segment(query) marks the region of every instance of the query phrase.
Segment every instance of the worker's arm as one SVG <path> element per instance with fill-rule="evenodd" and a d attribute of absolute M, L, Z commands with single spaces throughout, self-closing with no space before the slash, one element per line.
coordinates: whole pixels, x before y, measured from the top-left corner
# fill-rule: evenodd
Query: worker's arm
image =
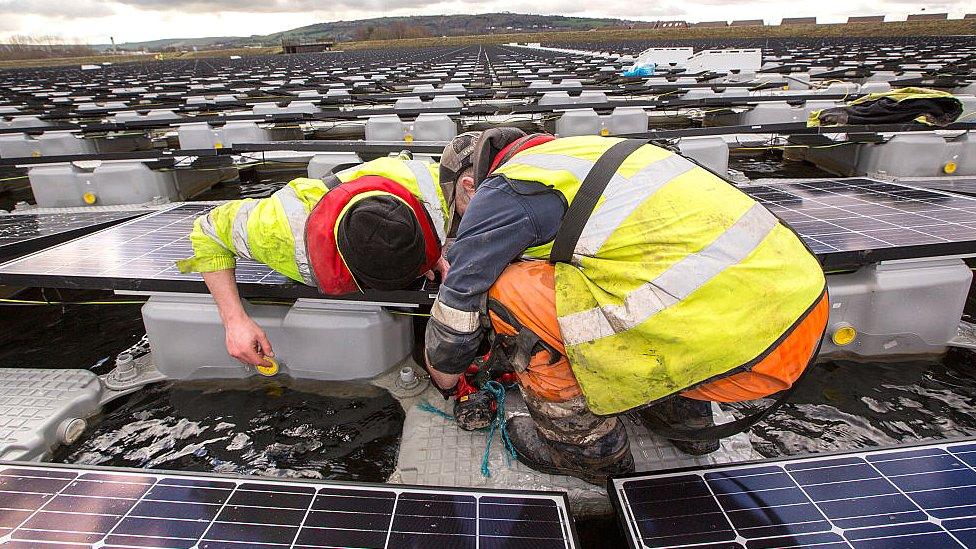
<path fill-rule="evenodd" d="M 236 268 L 236 256 L 233 247 L 233 220 L 243 201 L 237 200 L 220 206 L 203 215 L 199 216 L 195 221 L 189 237 L 194 256 L 175 262 L 181 273 L 199 272 L 204 273 Z"/>
<path fill-rule="evenodd" d="M 215 301 L 225 330 L 227 351 L 232 356 L 243 363 L 255 366 L 265 363 L 264 356 L 274 356 L 270 343 L 265 333 L 247 314 L 243 307 L 237 288 L 234 268 L 203 273 L 203 278 Z"/>
<path fill-rule="evenodd" d="M 457 385 L 462 374 L 450 374 L 441 372 L 431 366 L 429 358 L 426 351 L 424 355 L 425 361 L 425 365 L 436 387 L 440 389 L 445 398 L 452 396 L 453 390 Z"/>
<path fill-rule="evenodd" d="M 551 192 L 540 192 L 541 187 L 536 184 L 509 181 L 505 178 L 497 177 L 484 181 L 473 198 L 459 226 L 457 239 L 446 255 L 451 268 L 440 289 L 425 336 L 425 344 L 430 370 L 453 377 L 431 375 L 442 389 L 468 368 L 481 351 L 486 333 L 481 315 L 486 294 L 505 268 L 529 247 L 547 242 L 553 238 L 565 210 L 561 197 Z"/>

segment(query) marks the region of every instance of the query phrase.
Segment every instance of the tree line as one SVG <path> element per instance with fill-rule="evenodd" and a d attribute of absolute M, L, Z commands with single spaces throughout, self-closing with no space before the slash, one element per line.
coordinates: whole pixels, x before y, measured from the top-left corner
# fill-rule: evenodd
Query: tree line
<path fill-rule="evenodd" d="M 425 28 L 420 26 L 410 25 L 404 22 L 396 22 L 388 25 L 378 26 L 370 25 L 358 27 L 354 33 L 354 40 L 359 41 L 384 40 L 423 38 L 429 37 L 433 35 Z"/>

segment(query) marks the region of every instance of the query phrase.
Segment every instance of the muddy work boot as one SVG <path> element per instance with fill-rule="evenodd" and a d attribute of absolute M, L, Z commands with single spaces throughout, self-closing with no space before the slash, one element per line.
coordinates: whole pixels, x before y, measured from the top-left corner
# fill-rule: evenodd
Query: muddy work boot
<path fill-rule="evenodd" d="M 656 427 L 663 427 L 668 429 L 695 430 L 711 427 L 715 425 L 710 402 L 692 399 L 680 396 L 675 396 L 667 400 L 639 410 L 637 414 L 648 429 L 654 433 Z M 684 453 L 697 456 L 706 455 L 719 449 L 720 440 L 680 440 L 668 439 L 674 446 Z"/>
<path fill-rule="evenodd" d="M 548 440 L 544 438 L 537 428 L 534 420 L 530 416 L 518 415 L 508 419 L 506 427 L 518 460 L 529 467 L 542 473 L 572 476 L 601 487 L 607 487 L 608 476 L 634 472 L 634 463 L 623 424 L 619 423 L 615 429 L 587 446 L 571 445 Z"/>

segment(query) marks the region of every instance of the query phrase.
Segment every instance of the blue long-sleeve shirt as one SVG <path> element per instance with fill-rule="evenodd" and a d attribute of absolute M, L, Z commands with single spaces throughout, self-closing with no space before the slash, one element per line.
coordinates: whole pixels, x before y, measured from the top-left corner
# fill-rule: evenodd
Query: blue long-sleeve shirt
<path fill-rule="evenodd" d="M 448 275 L 440 287 L 438 300 L 445 305 L 464 312 L 480 311 L 485 295 L 506 267 L 530 247 L 546 243 L 555 237 L 567 206 L 562 195 L 537 183 L 510 180 L 498 175 L 483 182 L 472 199 L 459 226 L 456 241 L 446 254 L 451 266 Z M 466 333 L 459 333 L 432 320 L 427 327 L 425 338 L 427 355 L 432 367 L 444 373 L 462 374 L 478 354 L 485 335 L 483 330 Z"/>
<path fill-rule="evenodd" d="M 479 309 L 483 296 L 511 262 L 521 256 L 527 248 L 546 243 L 554 238 L 566 209 L 564 199 L 555 191 L 536 183 L 518 181 L 496 176 L 485 181 L 480 185 L 459 225 L 456 242 L 448 251 L 446 256 L 451 268 L 440 288 L 439 299 L 446 305 L 462 311 L 475 311 Z"/>

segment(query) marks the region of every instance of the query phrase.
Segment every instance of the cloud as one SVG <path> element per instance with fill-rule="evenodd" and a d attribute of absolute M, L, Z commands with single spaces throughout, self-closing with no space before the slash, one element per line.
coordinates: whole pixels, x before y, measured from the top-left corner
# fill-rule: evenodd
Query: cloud
<path fill-rule="evenodd" d="M 327 3 L 316 0 L 118 0 L 117 3 L 138 9 L 156 11 L 178 11 L 196 13 L 209 13 L 214 14 L 231 12 L 246 13 L 296 13 L 330 11 L 340 7 L 353 8 L 372 13 L 382 13 L 386 11 L 409 7 L 425 7 L 439 4 L 439 1 L 421 0 L 338 0 Z"/>
<path fill-rule="evenodd" d="M 65 19 L 88 18 L 93 18 L 109 16 L 115 13 L 115 3 L 95 0 L 31 0 L 27 1 L 17 0 L 0 0 L 0 19 L 30 15 L 37 15 L 49 18 Z"/>
<path fill-rule="evenodd" d="M 111 34 L 118 41 L 137 41 L 177 37 L 232 36 L 263 35 L 321 22 L 366 19 L 372 17 L 500 12 L 603 17 L 644 20 L 677 19 L 696 21 L 763 18 L 767 23 L 776 23 L 783 17 L 816 15 L 821 22 L 841 22 L 851 15 L 887 14 L 889 20 L 903 19 L 909 13 L 928 13 L 949 12 L 953 18 L 973 10 L 972 0 L 821 0 L 799 4 L 791 0 L 658 0 L 651 2 L 628 0 L 480 0 L 0 0 L 0 39 L 18 34 L 55 35 L 97 43 L 107 42 Z"/>

